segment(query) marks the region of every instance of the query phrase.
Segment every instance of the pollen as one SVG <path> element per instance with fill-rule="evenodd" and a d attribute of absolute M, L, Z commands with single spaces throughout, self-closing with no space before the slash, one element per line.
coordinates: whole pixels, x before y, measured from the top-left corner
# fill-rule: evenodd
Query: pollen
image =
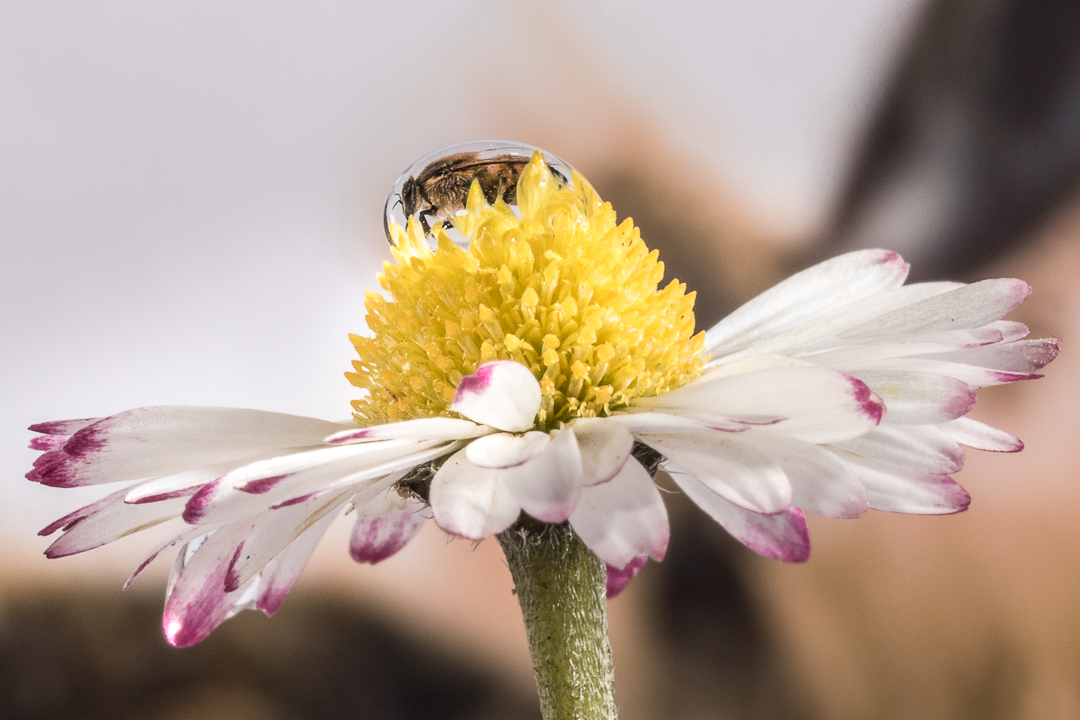
<path fill-rule="evenodd" d="M 694 334 L 693 294 L 676 280 L 660 288 L 664 270 L 656 251 L 649 251 L 630 218 L 619 223 L 610 204 L 602 201 L 584 178 L 575 172 L 571 183 L 558 182 L 537 152 L 519 177 L 516 212 L 500 198 L 488 204 L 477 182 L 472 185 L 464 212 L 450 219 L 458 232 L 470 242 L 466 250 L 453 243 L 440 223 L 431 230 L 438 244 L 433 250 L 418 223 L 410 217 L 407 228 L 391 224 L 393 262 L 386 262 L 378 279 L 386 295 L 370 293 L 365 298 L 370 337 L 350 336 L 359 356 L 347 378 L 367 394 L 353 402 L 355 420 L 362 425 L 447 415 L 457 384 L 484 362 L 500 359 L 519 362 L 530 368 L 542 387 L 542 404 L 536 420 L 536 429 L 547 430 L 578 417 L 606 416 L 638 398 L 662 394 L 696 378 L 701 372 L 704 333 Z"/>

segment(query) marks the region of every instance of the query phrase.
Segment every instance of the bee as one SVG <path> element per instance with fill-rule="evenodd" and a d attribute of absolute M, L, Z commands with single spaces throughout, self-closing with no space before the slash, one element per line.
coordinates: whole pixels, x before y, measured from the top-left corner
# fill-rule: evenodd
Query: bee
<path fill-rule="evenodd" d="M 417 216 L 426 235 L 430 233 L 432 222 L 442 220 L 464 209 L 472 182 L 476 179 L 488 203 L 494 203 L 500 198 L 509 205 L 516 205 L 516 187 L 522 171 L 530 160 L 529 156 L 505 154 L 482 157 L 481 152 L 467 151 L 447 155 L 431 162 L 415 175 L 406 179 L 402 185 L 398 200 L 407 216 Z M 553 167 L 551 173 L 564 184 L 568 181 Z"/>

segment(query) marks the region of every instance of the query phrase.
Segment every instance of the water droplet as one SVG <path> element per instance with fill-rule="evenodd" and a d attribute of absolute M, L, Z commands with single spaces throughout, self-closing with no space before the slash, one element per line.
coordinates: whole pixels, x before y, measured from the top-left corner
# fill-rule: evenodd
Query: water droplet
<path fill-rule="evenodd" d="M 472 181 L 477 180 L 489 203 L 494 203 L 500 197 L 517 212 L 516 186 L 521 172 L 538 148 L 524 143 L 502 140 L 474 140 L 451 145 L 428 154 L 418 160 L 398 178 L 387 197 L 384 215 L 384 228 L 389 242 L 394 243 L 389 229 L 393 223 L 405 228 L 410 217 L 420 226 L 431 246 L 435 247 L 434 229 L 441 225 L 450 238 L 461 247 L 467 248 L 470 242 L 458 232 L 448 220 L 453 216 L 466 216 L 465 204 Z M 555 181 L 565 185 L 573 182 L 573 168 L 558 157 L 541 150 Z"/>

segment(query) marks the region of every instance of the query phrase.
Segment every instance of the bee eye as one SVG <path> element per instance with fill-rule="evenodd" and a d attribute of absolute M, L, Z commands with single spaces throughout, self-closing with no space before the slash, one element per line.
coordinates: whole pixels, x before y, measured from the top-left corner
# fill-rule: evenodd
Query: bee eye
<path fill-rule="evenodd" d="M 516 212 L 516 187 L 519 176 L 538 148 L 528 144 L 502 140 L 475 140 L 452 145 L 430 153 L 419 159 L 398 178 L 387 196 L 384 213 L 384 228 L 389 242 L 394 243 L 390 230 L 393 225 L 407 227 L 409 219 L 413 219 L 426 235 L 430 246 L 434 249 L 437 245 L 434 235 L 435 228 L 441 226 L 455 243 L 467 250 L 469 242 L 452 223 L 453 216 L 464 213 L 469 191 L 473 182 L 479 182 L 486 198 L 490 201 L 500 198 Z M 566 162 L 542 150 L 554 180 L 568 186 L 573 176 L 573 169 Z"/>

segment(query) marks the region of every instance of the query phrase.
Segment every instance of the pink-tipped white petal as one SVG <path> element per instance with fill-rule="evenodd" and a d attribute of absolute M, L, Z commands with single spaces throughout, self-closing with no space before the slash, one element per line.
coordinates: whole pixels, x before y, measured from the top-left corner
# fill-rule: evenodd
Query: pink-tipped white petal
<path fill-rule="evenodd" d="M 631 460 L 608 482 L 584 488 L 577 506 L 569 519 L 570 525 L 590 550 L 609 566 L 622 568 L 639 556 L 646 555 L 660 561 L 665 554 L 669 538 L 668 516 L 661 496 L 649 474 L 637 461 Z"/>
<path fill-rule="evenodd" d="M 503 471 L 480 468 L 469 461 L 463 452 L 458 452 L 449 458 L 436 473 L 431 484 L 429 500 L 436 522 L 446 532 L 476 540 L 480 540 L 505 529 L 515 522 L 520 514 L 521 507 L 499 476 Z"/>
<path fill-rule="evenodd" d="M 640 401 L 640 405 L 655 412 L 668 412 L 678 415 L 713 415 L 756 422 L 774 420 L 778 422 L 763 425 L 763 429 L 778 432 L 816 443 L 828 442 L 857 436 L 876 426 L 884 413 L 884 406 L 862 381 L 836 370 L 807 363 L 800 363 L 789 367 L 769 368 L 736 375 L 725 375 L 723 366 L 691 383 L 663 395 Z"/>
<path fill-rule="evenodd" d="M 906 277 L 908 266 L 896 252 L 884 250 L 861 250 L 833 258 L 794 275 L 740 307 L 706 333 L 705 348 L 715 356 L 731 354 L 749 346 L 767 342 L 771 338 L 801 325 L 826 312 L 901 285 Z"/>
<path fill-rule="evenodd" d="M 934 332 L 978 327 L 1000 319 L 1021 304 L 1031 292 L 1030 286 L 1020 280 L 1005 278 L 987 280 L 963 286 L 890 312 L 841 333 L 839 337 L 847 339 L 862 338 L 882 338 L 896 335 Z"/>
<path fill-rule="evenodd" d="M 504 484 L 524 511 L 533 517 L 544 522 L 560 523 L 569 518 L 577 504 L 582 488 L 583 465 L 576 437 L 572 428 L 567 428 L 554 435 L 542 453 L 523 464 L 497 470 Z"/>
<path fill-rule="evenodd" d="M 640 435 L 639 440 L 656 450 L 684 471 L 694 476 L 713 492 L 730 502 L 757 513 L 767 514 L 783 512 L 791 504 L 792 488 L 784 472 L 771 455 L 739 440 L 739 436 L 714 431 L 702 430 L 668 435 Z"/>
<path fill-rule="evenodd" d="M 1024 448 L 1024 443 L 1014 436 L 1002 430 L 967 417 L 963 417 L 938 425 L 939 428 L 956 442 L 966 446 L 981 450 L 996 452 L 1018 452 Z"/>
<path fill-rule="evenodd" d="M 45 422 L 32 425 L 28 428 L 30 431 L 52 436 L 69 436 L 82 429 L 90 425 L 98 422 L 105 418 L 89 418 L 85 419 L 77 419 Z"/>
<path fill-rule="evenodd" d="M 1058 340 L 1051 338 L 1041 338 L 963 349 L 935 355 L 933 359 L 942 360 L 978 366 L 996 370 L 1026 374 L 1036 372 L 1044 367 L 1057 357 L 1060 349 Z"/>
<path fill-rule="evenodd" d="M 65 532 L 46 549 L 45 555 L 50 558 L 63 557 L 95 548 L 135 532 L 178 517 L 183 511 L 187 497 L 178 497 L 155 503 L 134 506 L 124 503 L 125 490 L 121 490 L 79 512 L 83 514 L 67 523 Z"/>
<path fill-rule="evenodd" d="M 613 598 L 622 592 L 632 579 L 644 568 L 649 556 L 641 555 L 630 561 L 625 567 L 619 568 L 608 565 L 606 577 L 606 595 L 607 599 Z"/>
<path fill-rule="evenodd" d="M 510 361 L 495 361 L 481 365 L 475 374 L 464 377 L 458 387 L 450 409 L 478 423 L 509 432 L 523 432 L 532 428 L 541 403 L 541 392 L 539 384 L 528 368 L 522 364 Z"/>
<path fill-rule="evenodd" d="M 468 445 L 465 450 L 466 454 L 470 461 L 480 467 L 489 468 L 506 468 L 520 465 L 540 455 L 548 445 L 551 439 L 548 433 L 532 431 L 519 435 L 504 433 L 498 433 L 479 438 Z"/>
<path fill-rule="evenodd" d="M 912 514 L 951 514 L 966 510 L 970 502 L 970 497 L 964 489 L 947 475 L 920 472 L 873 459 L 853 455 L 838 451 L 839 457 L 849 463 L 857 476 L 867 489 L 871 507 L 880 510 Z"/>
<path fill-rule="evenodd" d="M 970 411 L 976 400 L 974 391 L 963 382 L 955 379 L 929 373 L 896 371 L 872 370 L 865 371 L 857 370 L 856 375 L 863 381 L 885 402 L 886 410 L 884 422 L 906 424 L 930 424 L 944 422 L 960 417 Z"/>
<path fill-rule="evenodd" d="M 135 409 L 98 421 L 75 432 L 64 446 L 63 451 L 37 472 L 36 480 L 47 485 L 67 487 L 165 475 L 251 456 L 268 450 L 320 445 L 323 438 L 342 429 L 340 424 L 276 413 L 228 408 L 166 406 Z"/>
<path fill-rule="evenodd" d="M 328 445 L 334 445 L 381 440 L 403 439 L 420 440 L 454 440 L 475 438 L 490 432 L 490 428 L 465 420 L 452 418 L 434 417 L 385 424 L 363 428 L 355 428 L 336 433 L 323 441 Z"/>
<path fill-rule="evenodd" d="M 310 558 L 318 544 L 335 518 L 333 513 L 316 522 L 268 563 L 261 572 L 258 581 L 258 593 L 254 606 L 268 616 L 274 615 Z"/>
<path fill-rule="evenodd" d="M 184 546 L 199 536 L 206 533 L 206 528 L 188 527 L 184 532 L 166 539 L 157 545 L 135 568 L 124 583 L 122 589 L 127 590 L 136 577 L 158 557 L 164 551 L 177 545 Z"/>
<path fill-rule="evenodd" d="M 419 531 L 430 515 L 424 503 L 414 498 L 401 496 L 390 490 L 356 507 L 357 518 L 350 539 L 350 554 L 354 560 L 361 563 L 376 564 L 399 552 Z"/>
<path fill-rule="evenodd" d="M 573 421 L 573 428 L 579 447 L 583 466 L 582 483 L 585 487 L 608 481 L 621 471 L 631 457 L 634 441 L 633 433 L 623 424 L 613 418 L 581 418 Z"/>
<path fill-rule="evenodd" d="M 177 647 L 187 647 L 202 640 L 230 615 L 244 594 L 245 587 L 229 593 L 224 590 L 225 576 L 231 559 L 244 536 L 250 528 L 250 524 L 232 524 L 219 529 L 204 540 L 193 553 L 189 552 L 190 545 L 181 549 L 174 567 L 174 579 L 168 592 L 163 618 L 163 629 L 168 642 Z"/>
<path fill-rule="evenodd" d="M 262 515 L 237 546 L 233 555 L 228 561 L 228 568 L 223 582 L 225 591 L 233 591 L 248 583 L 275 557 L 310 528 L 325 519 L 335 517 L 353 493 L 346 491 L 324 494 L 305 501 L 271 510 Z"/>
<path fill-rule="evenodd" d="M 184 520 L 191 524 L 217 524 L 229 522 L 265 511 L 285 502 L 349 485 L 356 485 L 419 465 L 452 451 L 455 446 L 438 444 L 434 441 L 402 441 L 339 446 L 285 456 L 242 467 L 205 486 L 190 498 L 184 512 Z"/>
<path fill-rule="evenodd" d="M 672 477 L 689 498 L 737 539 L 751 549 L 764 556 L 789 562 L 804 562 L 809 558 L 810 550 L 809 537 L 804 515 L 798 507 L 790 506 L 782 512 L 770 515 L 754 513 L 725 500 L 695 478 L 681 473 L 672 473 Z"/>

